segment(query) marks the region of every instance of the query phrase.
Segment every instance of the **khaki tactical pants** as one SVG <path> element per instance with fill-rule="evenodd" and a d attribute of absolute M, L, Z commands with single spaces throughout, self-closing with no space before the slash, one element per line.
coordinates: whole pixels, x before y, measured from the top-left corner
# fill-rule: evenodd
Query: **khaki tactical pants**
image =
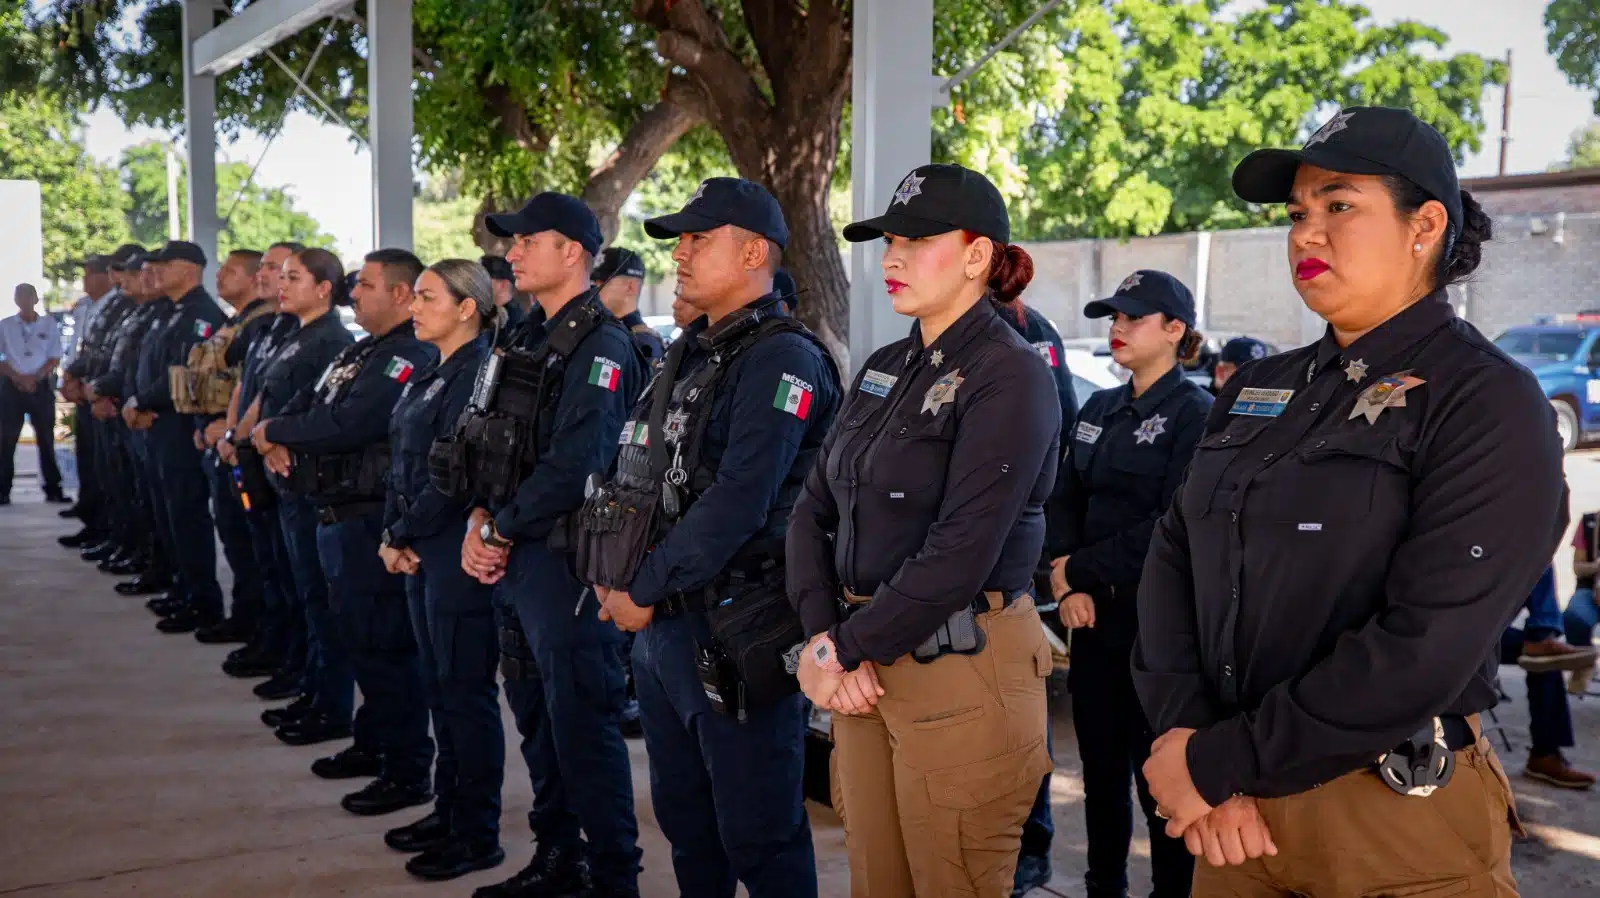
<path fill-rule="evenodd" d="M 1450 783 L 1426 798 L 1402 796 L 1392 791 L 1371 771 L 1356 771 L 1303 794 L 1257 802 L 1280 853 L 1236 867 L 1213 868 L 1203 858 L 1196 863 L 1192 895 L 1196 898 L 1262 898 L 1284 896 L 1323 898 L 1514 898 L 1518 895 L 1510 867 L 1510 834 L 1517 825 L 1510 784 L 1488 740 L 1480 737 L 1477 745 L 1455 752 L 1456 766 Z"/>
<path fill-rule="evenodd" d="M 885 693 L 871 715 L 833 715 L 832 789 L 834 806 L 844 822 L 853 898 L 1010 898 L 1022 829 L 1042 776 L 1052 768 L 1045 746 L 1046 713 L 1044 679 L 1051 670 L 1051 654 L 1031 598 L 1023 597 L 1006 609 L 977 615 L 988 644 L 978 655 L 946 655 L 924 665 L 907 656 L 877 671 Z M 991 608 L 999 607 L 999 594 L 990 595 Z"/>

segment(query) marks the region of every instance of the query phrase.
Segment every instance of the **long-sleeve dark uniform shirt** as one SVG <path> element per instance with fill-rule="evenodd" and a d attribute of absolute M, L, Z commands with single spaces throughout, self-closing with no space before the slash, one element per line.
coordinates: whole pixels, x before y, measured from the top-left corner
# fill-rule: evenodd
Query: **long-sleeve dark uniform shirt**
<path fill-rule="evenodd" d="M 139 410 L 167 414 L 174 412 L 171 391 L 170 367 L 186 365 L 191 348 L 210 337 L 222 325 L 225 316 L 221 308 L 203 288 L 197 286 L 171 305 L 161 324 L 151 329 L 141 346 L 134 392 L 130 398 L 135 401 Z"/>
<path fill-rule="evenodd" d="M 435 439 L 455 434 L 459 419 L 473 393 L 476 372 L 490 350 L 490 334 L 484 333 L 452 354 L 449 358 L 410 380 L 393 410 L 390 432 L 391 461 L 384 519 L 392 548 L 404 548 L 417 540 L 434 536 L 453 523 L 458 529 L 464 524 L 468 510 L 466 498 L 446 496 L 433 486 L 429 477 L 428 456 Z"/>
<path fill-rule="evenodd" d="M 854 669 L 863 659 L 887 664 L 913 650 L 953 614 L 986 590 L 1015 591 L 1029 587 L 1044 539 L 1044 503 L 1055 481 L 1060 425 L 1060 402 L 1050 373 L 1034 348 L 986 301 L 980 301 L 924 349 L 918 324 L 908 338 L 885 346 L 868 357 L 795 507 L 788 533 L 788 591 L 810 636 L 829 629 L 845 668 Z M 842 589 L 873 597 L 868 605 L 839 624 L 837 602 Z"/>
<path fill-rule="evenodd" d="M 270 359 L 262 363 L 259 378 L 260 421 L 264 421 L 283 412 L 299 394 L 310 390 L 339 353 L 354 342 L 354 336 L 344 327 L 335 311 L 331 311 L 303 325 L 290 329 Z"/>
<path fill-rule="evenodd" d="M 1138 594 L 1139 633 L 1132 668 L 1141 703 L 1157 734 L 1178 726 L 1196 729 L 1186 749 L 1190 774 L 1201 795 L 1213 806 L 1236 794 L 1267 797 L 1295 794 L 1371 764 L 1438 715 L 1480 713 L 1496 704 L 1494 646 L 1549 561 L 1567 522 L 1566 491 L 1552 412 L 1535 379 L 1454 314 L 1442 292 L 1429 296 L 1341 350 L 1330 334 L 1311 346 L 1248 364 L 1229 380 L 1214 406 L 1176 503 L 1156 528 Z"/>
<path fill-rule="evenodd" d="M 150 300 L 136 306 L 123 316 L 112 341 L 109 359 L 104 369 L 93 380 L 93 387 L 99 395 L 119 400 L 130 398 L 136 389 L 141 347 L 165 320 L 165 316 L 174 308 L 172 302 L 164 297 Z"/>
<path fill-rule="evenodd" d="M 433 364 L 438 355 L 432 346 L 416 340 L 412 323 L 408 320 L 381 335 L 370 335 L 344 349 L 333 362 L 333 373 L 309 390 L 301 390 L 266 426 L 267 439 L 302 454 L 319 455 L 356 452 L 387 440 L 392 412 L 404 386 L 416 373 Z M 353 354 L 365 352 L 358 369 L 346 379 L 337 372 Z"/>

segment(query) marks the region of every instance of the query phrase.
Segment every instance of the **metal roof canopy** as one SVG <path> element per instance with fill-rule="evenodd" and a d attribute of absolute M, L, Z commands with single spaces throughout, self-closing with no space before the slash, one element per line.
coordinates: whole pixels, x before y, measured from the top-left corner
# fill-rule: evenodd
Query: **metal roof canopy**
<path fill-rule="evenodd" d="M 184 88 L 188 164 L 189 238 L 199 244 L 216 266 L 216 240 L 221 224 L 216 213 L 215 79 L 313 23 L 349 8 L 353 0 L 257 0 L 233 17 L 214 27 L 216 0 L 183 0 Z M 367 136 L 372 158 L 375 246 L 411 249 L 413 242 L 412 211 L 412 0 L 369 0 L 367 17 L 369 119 Z"/>

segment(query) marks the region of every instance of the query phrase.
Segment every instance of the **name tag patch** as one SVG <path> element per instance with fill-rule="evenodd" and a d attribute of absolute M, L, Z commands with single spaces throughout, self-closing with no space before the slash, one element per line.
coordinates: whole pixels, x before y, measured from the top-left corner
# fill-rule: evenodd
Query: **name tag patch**
<path fill-rule="evenodd" d="M 1076 427 L 1074 437 L 1077 441 L 1092 445 L 1097 441 L 1103 430 L 1102 427 L 1093 425 L 1086 422 L 1079 422 Z"/>
<path fill-rule="evenodd" d="M 1284 412 L 1295 391 L 1252 388 L 1242 389 L 1230 410 L 1230 414 L 1269 417 L 1278 417 Z"/>
<path fill-rule="evenodd" d="M 864 375 L 860 387 L 862 391 L 882 398 L 887 397 L 898 380 L 898 377 L 874 370 L 869 369 Z"/>
<path fill-rule="evenodd" d="M 1298 526 L 1298 530 L 1302 532 L 1318 532 L 1322 530 L 1322 523 L 1300 523 Z"/>
<path fill-rule="evenodd" d="M 648 423 L 640 421 L 628 421 L 622 430 L 619 440 L 619 445 L 627 445 L 631 444 L 643 446 L 648 445 Z"/>

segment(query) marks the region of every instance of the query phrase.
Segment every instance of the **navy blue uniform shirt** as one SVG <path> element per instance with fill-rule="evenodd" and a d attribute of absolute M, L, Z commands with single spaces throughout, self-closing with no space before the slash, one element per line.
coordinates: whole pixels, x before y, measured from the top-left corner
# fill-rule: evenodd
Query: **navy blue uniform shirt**
<path fill-rule="evenodd" d="M 454 434 L 460 417 L 471 397 L 477 371 L 490 350 L 490 337 L 486 332 L 460 348 L 447 359 L 414 378 L 404 387 L 393 412 L 390 430 L 391 465 L 384 520 L 392 548 L 405 548 L 418 539 L 434 536 L 449 525 L 463 525 L 468 511 L 466 499 L 447 497 L 431 485 L 427 460 L 434 440 Z"/>
<path fill-rule="evenodd" d="M 1075 419 L 1078 413 L 1078 401 L 1073 387 L 1071 373 L 1067 364 L 1060 335 L 1044 315 L 1030 306 L 1023 305 L 1024 321 L 1019 325 L 1009 311 L 1002 310 L 1001 314 L 1011 323 L 1034 348 L 1050 369 L 1056 385 L 1064 426 Z"/>
<path fill-rule="evenodd" d="M 104 396 L 112 396 L 125 401 L 135 394 L 139 380 L 139 369 L 145 349 L 157 338 L 174 308 L 172 301 L 163 296 L 145 302 L 128 315 L 120 328 L 110 367 L 105 375 L 96 385 L 97 392 Z"/>
<path fill-rule="evenodd" d="M 1295 794 L 1370 765 L 1436 716 L 1479 713 L 1494 706 L 1497 640 L 1547 566 L 1567 523 L 1566 488 L 1552 412 L 1535 378 L 1456 315 L 1441 290 L 1411 306 L 1341 351 L 1329 331 L 1319 343 L 1244 365 L 1217 397 L 1178 497 L 1155 529 L 1138 594 L 1139 635 L 1133 656 L 1133 678 L 1147 716 L 1157 734 L 1177 726 L 1196 729 L 1187 746 L 1188 769 L 1199 792 L 1213 806 L 1236 794 L 1271 797 Z"/>
<path fill-rule="evenodd" d="M 162 414 L 174 412 L 171 394 L 170 368 L 186 366 L 191 348 L 209 338 L 222 324 L 225 318 L 223 311 L 203 288 L 197 286 L 178 300 L 164 316 L 164 323 L 147 334 L 140 351 L 136 387 L 132 397 L 139 410 Z"/>
<path fill-rule="evenodd" d="M 117 335 L 122 323 L 138 306 L 134 301 L 119 290 L 113 289 L 87 330 L 80 350 L 66 369 L 67 373 L 87 383 L 91 383 L 97 378 L 104 375 L 109 366 Z"/>
<path fill-rule="evenodd" d="M 1044 540 L 1044 503 L 1055 481 L 1060 426 L 1059 400 L 1050 373 L 1035 350 L 988 300 L 981 300 L 924 349 L 918 323 L 908 338 L 887 345 L 867 358 L 791 518 L 788 543 L 788 591 L 810 636 L 831 628 L 842 664 L 853 670 L 863 659 L 889 664 L 917 647 L 956 611 L 971 605 L 983 590 L 1016 591 L 1030 586 Z M 837 604 L 842 590 L 873 597 L 869 604 L 839 625 Z"/>
<path fill-rule="evenodd" d="M 654 605 L 672 593 L 705 587 L 754 539 L 784 540 L 789 514 L 802 483 L 826 437 L 840 402 L 840 389 L 834 366 L 817 345 L 801 333 L 779 331 L 758 341 L 736 357 L 721 379 L 709 409 L 700 464 L 715 472 L 711 482 L 644 559 L 628 593 L 640 607 Z M 709 326 L 704 315 L 691 324 L 679 338 L 688 342 L 673 382 L 693 377 L 711 357 L 697 339 Z M 750 304 L 769 315 L 789 317 L 784 305 L 771 294 Z"/>
<path fill-rule="evenodd" d="M 537 445 L 543 448 L 530 475 L 521 483 L 511 501 L 493 510 L 496 532 L 509 539 L 544 539 L 557 521 L 583 504 L 585 483 L 590 475 L 608 471 L 618 450 L 617 437 L 645 380 L 644 368 L 625 329 L 600 304 L 597 291 L 591 289 L 569 301 L 552 319 L 535 314 L 516 331 L 515 346 L 530 350 L 542 345 L 554 329 L 565 325 L 581 306 L 592 306 L 602 314 L 602 323 L 592 329 L 566 361 L 558 399 L 541 414 Z"/>
<path fill-rule="evenodd" d="M 245 353 L 240 376 L 240 397 L 239 408 L 241 417 L 260 393 L 263 374 L 278 352 L 287 342 L 289 337 L 299 330 L 300 325 L 296 316 L 282 312 L 265 318 L 267 323 L 251 341 Z"/>
<path fill-rule="evenodd" d="M 327 313 L 302 326 L 296 327 L 283 341 L 270 360 L 263 363 L 258 397 L 261 403 L 260 420 L 264 421 L 283 412 L 300 393 L 309 391 L 340 352 L 354 342 L 354 338 L 332 309 Z"/>
<path fill-rule="evenodd" d="M 301 453 L 317 455 L 354 452 L 384 441 L 389 433 L 390 417 L 406 383 L 424 367 L 433 364 L 438 356 L 434 348 L 415 339 L 412 321 L 407 320 L 380 336 L 370 335 L 343 350 L 331 365 L 330 376 L 356 352 L 367 351 L 358 371 L 341 383 L 324 382 L 297 394 L 267 426 L 266 439 Z"/>

